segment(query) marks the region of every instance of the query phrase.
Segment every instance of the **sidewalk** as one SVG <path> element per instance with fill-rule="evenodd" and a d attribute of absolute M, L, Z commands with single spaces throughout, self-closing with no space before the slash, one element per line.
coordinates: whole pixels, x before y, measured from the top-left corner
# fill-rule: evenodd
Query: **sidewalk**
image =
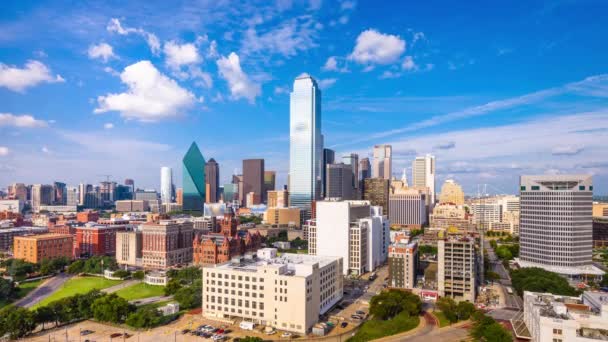
<path fill-rule="evenodd" d="M 121 283 L 117 285 L 107 288 L 101 290 L 102 292 L 107 293 L 113 293 L 118 291 L 122 289 L 136 284 L 141 282 L 141 280 L 137 280 L 131 279 L 133 280 L 128 280 Z"/>

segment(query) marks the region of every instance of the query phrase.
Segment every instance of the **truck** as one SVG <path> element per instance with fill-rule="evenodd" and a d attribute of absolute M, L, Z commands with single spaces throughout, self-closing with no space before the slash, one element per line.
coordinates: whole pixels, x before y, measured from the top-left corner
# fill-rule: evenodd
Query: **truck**
<path fill-rule="evenodd" d="M 242 321 L 239 326 L 241 329 L 248 330 L 254 330 L 255 325 L 256 324 L 252 322 Z"/>

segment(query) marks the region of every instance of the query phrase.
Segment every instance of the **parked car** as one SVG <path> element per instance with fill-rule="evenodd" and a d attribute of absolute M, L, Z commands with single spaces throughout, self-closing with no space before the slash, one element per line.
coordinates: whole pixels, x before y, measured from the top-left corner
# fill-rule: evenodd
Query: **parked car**
<path fill-rule="evenodd" d="M 93 333 L 95 332 L 91 330 L 86 329 L 88 330 L 83 330 L 80 332 L 81 336 L 85 336 Z"/>
<path fill-rule="evenodd" d="M 110 335 L 111 338 L 115 338 L 120 337 L 124 334 L 121 333 L 114 333 Z"/>
<path fill-rule="evenodd" d="M 346 322 L 342 322 L 340 326 L 343 328 L 346 328 L 348 325 L 348 323 Z"/>
<path fill-rule="evenodd" d="M 351 318 L 358 320 L 364 319 L 363 318 L 363 317 L 358 315 L 351 315 Z"/>
<path fill-rule="evenodd" d="M 292 334 L 288 332 L 285 332 L 281 334 L 281 338 L 289 338 L 293 335 Z"/>
<path fill-rule="evenodd" d="M 183 334 L 186 334 L 190 332 L 190 329 L 184 329 L 184 331 L 183 329 L 181 333 Z"/>
<path fill-rule="evenodd" d="M 366 313 L 364 311 L 358 310 L 356 312 L 357 315 L 365 315 Z"/>

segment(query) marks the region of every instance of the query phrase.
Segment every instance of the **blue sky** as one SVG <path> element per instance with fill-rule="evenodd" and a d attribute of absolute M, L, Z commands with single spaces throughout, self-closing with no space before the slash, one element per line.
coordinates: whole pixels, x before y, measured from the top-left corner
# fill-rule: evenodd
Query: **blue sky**
<path fill-rule="evenodd" d="M 425 2 L 311 1 L 271 1 L 129 2 L 5 1 L 0 17 L 0 187 L 12 182 L 45 183 L 56 180 L 97 183 L 110 173 L 114 179 L 134 178 L 138 186 L 158 188 L 160 165 L 173 166 L 176 183 L 181 185 L 181 159 L 191 142 L 196 140 L 206 159 L 213 157 L 220 163 L 222 182 L 227 182 L 234 170 L 240 171 L 243 158 L 265 158 L 267 169 L 278 171 L 278 183 L 285 183 L 288 168 L 289 92 L 295 77 L 305 71 L 316 77 L 323 90 L 323 132 L 327 146 L 341 154 L 355 152 L 368 157 L 374 144 L 391 143 L 394 149 L 394 173 L 399 176 L 417 154 L 434 153 L 437 157 L 438 184 L 448 177 L 462 183 L 467 193 L 475 193 L 479 183 L 488 183 L 492 192 L 517 192 L 518 175 L 541 173 L 593 173 L 596 193 L 608 194 L 608 45 L 608 3 L 601 1 L 534 1 L 501 3 L 473 2 L 451 3 L 429 1 Z"/>

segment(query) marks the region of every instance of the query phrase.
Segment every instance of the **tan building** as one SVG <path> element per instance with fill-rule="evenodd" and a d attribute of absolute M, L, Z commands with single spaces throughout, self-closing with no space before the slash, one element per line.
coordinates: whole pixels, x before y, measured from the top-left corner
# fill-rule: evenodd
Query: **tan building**
<path fill-rule="evenodd" d="M 308 255 L 286 253 L 277 258 L 277 250 L 273 248 L 265 248 L 241 257 L 233 258 L 231 262 L 220 265 L 203 267 L 203 281 L 202 300 L 203 316 L 214 319 L 241 318 L 245 321 L 306 335 L 318 321 L 320 315 L 324 314 L 343 297 L 342 259 L 338 257 L 323 257 Z"/>
<path fill-rule="evenodd" d="M 593 203 L 592 212 L 592 216 L 595 217 L 608 217 L 608 203 Z"/>
<path fill-rule="evenodd" d="M 120 200 L 115 202 L 116 207 L 116 211 L 121 212 L 145 212 L 150 211 L 149 204 L 147 200 Z"/>
<path fill-rule="evenodd" d="M 274 207 L 281 208 L 288 207 L 288 191 L 286 190 L 277 190 L 275 191 L 268 191 L 268 207 L 270 208 Z"/>
<path fill-rule="evenodd" d="M 264 214 L 264 221 L 268 224 L 272 226 L 287 227 L 293 227 L 300 228 L 300 209 L 295 207 L 289 208 L 279 208 L 269 207 Z"/>
<path fill-rule="evenodd" d="M 116 235 L 116 260 L 119 265 L 138 266 L 142 266 L 142 251 L 143 243 L 141 231 L 130 231 L 126 232 L 118 232 Z"/>
<path fill-rule="evenodd" d="M 388 251 L 389 279 L 387 284 L 391 287 L 396 288 L 413 289 L 416 285 L 416 271 L 418 267 L 418 247 L 416 242 L 408 244 L 397 242 L 390 245 Z"/>
<path fill-rule="evenodd" d="M 364 180 L 364 188 L 363 199 L 369 201 L 372 206 L 382 206 L 384 214 L 388 216 L 390 213 L 388 209 L 389 196 L 390 190 L 390 180 L 381 178 L 370 178 Z"/>
<path fill-rule="evenodd" d="M 438 288 L 439 296 L 443 297 L 445 296 L 454 298 L 458 300 L 464 300 L 474 302 L 476 295 L 476 283 L 477 269 L 475 243 L 473 239 L 465 238 L 451 238 L 441 239 L 437 241 L 438 249 Z"/>
<path fill-rule="evenodd" d="M 464 205 L 464 193 L 461 186 L 453 180 L 449 179 L 450 180 L 446 180 L 442 187 L 441 192 L 439 196 L 439 203 L 452 203 L 456 205 Z"/>
<path fill-rule="evenodd" d="M 185 222 L 179 223 L 175 221 L 167 220 L 160 220 L 160 222 L 149 222 L 141 225 L 142 235 L 142 264 L 144 268 L 160 269 L 164 269 L 181 264 L 187 264 L 193 261 L 193 253 L 192 244 L 194 236 L 193 233 L 193 224 L 190 222 Z"/>
<path fill-rule="evenodd" d="M 73 254 L 73 238 L 71 235 L 63 234 L 40 234 L 42 235 L 18 236 L 14 237 L 14 246 L 13 251 L 15 259 L 21 259 L 33 263 L 38 263 L 45 259 L 49 259 L 49 260 L 61 257 L 66 257 L 71 259 Z"/>

